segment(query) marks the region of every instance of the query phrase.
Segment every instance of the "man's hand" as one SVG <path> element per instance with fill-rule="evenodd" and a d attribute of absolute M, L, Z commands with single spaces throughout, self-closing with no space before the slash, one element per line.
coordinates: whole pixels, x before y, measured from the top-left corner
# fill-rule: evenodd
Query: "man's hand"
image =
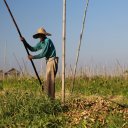
<path fill-rule="evenodd" d="M 25 38 L 24 37 L 20 37 L 20 39 L 23 43 L 25 40 Z"/>
<path fill-rule="evenodd" d="M 28 59 L 31 60 L 33 59 L 33 56 L 32 55 L 28 55 Z"/>

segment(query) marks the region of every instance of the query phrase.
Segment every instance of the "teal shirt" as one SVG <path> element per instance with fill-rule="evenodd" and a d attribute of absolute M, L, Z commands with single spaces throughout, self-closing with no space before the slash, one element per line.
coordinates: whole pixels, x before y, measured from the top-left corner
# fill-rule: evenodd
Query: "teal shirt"
<path fill-rule="evenodd" d="M 41 50 L 41 53 L 37 55 L 35 55 L 34 54 L 33 59 L 39 59 L 45 57 L 47 58 L 45 59 L 48 59 L 52 57 L 56 57 L 56 52 L 53 42 L 48 38 L 47 37 L 44 41 L 37 43 L 37 45 L 33 47 L 29 45 L 30 46 L 27 46 L 28 49 L 33 52 L 40 50 Z"/>

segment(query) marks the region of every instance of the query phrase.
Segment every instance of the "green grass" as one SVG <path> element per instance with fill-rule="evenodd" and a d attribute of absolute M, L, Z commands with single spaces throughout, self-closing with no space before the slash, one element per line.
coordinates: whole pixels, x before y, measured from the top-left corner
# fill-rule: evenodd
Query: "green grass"
<path fill-rule="evenodd" d="M 110 96 L 114 96 L 119 95 L 126 96 L 128 99 L 128 80 L 127 80 L 122 77 L 107 77 L 109 78 L 101 77 L 95 77 L 91 79 L 87 79 L 77 78 L 74 89 L 74 93 L 79 93 L 85 95 L 93 95 Z"/>
<path fill-rule="evenodd" d="M 0 113 L 0 127 L 29 127 L 27 126 L 34 127 L 53 127 L 62 126 L 64 125 L 66 120 L 64 116 L 60 113 L 63 113 L 63 110 L 59 101 L 55 101 L 51 102 L 48 98 L 41 94 L 36 95 L 36 94 L 30 91 L 20 90 L 18 89 L 14 89 L 10 91 L 9 90 L 5 92 L 5 94 L 0 97 L 0 104 L 1 108 Z"/>
<path fill-rule="evenodd" d="M 56 79 L 56 95 L 57 99 L 55 101 L 51 101 L 44 93 L 42 93 L 40 85 L 38 85 L 38 81 L 34 79 L 11 79 L 5 80 L 0 82 L 0 128 L 12 127 L 31 127 L 36 128 L 34 127 L 47 128 L 84 128 L 88 127 L 101 128 L 127 128 L 128 124 L 128 108 L 123 107 L 115 103 L 116 101 L 120 104 L 128 104 L 128 79 L 121 77 L 109 77 L 97 76 L 92 78 L 77 77 L 76 80 L 72 97 L 69 97 L 69 92 L 72 80 L 71 78 L 66 79 L 66 94 L 66 103 L 64 107 L 61 103 L 61 79 L 59 78 Z"/>

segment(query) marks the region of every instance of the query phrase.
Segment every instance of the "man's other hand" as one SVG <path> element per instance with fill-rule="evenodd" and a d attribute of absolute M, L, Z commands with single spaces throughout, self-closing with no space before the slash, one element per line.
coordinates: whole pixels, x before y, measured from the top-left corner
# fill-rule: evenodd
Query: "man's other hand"
<path fill-rule="evenodd" d="M 33 57 L 32 55 L 28 55 L 28 59 L 30 60 L 34 58 Z"/>
<path fill-rule="evenodd" d="M 23 43 L 25 40 L 25 38 L 24 37 L 20 37 L 20 39 Z"/>

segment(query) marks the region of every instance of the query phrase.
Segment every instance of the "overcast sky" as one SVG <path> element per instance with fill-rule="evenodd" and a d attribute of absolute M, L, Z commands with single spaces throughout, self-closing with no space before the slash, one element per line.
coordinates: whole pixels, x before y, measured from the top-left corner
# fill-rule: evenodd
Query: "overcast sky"
<path fill-rule="evenodd" d="M 87 16 L 86 18 L 85 29 L 83 37 L 78 66 L 83 66 L 87 65 L 96 66 L 108 66 L 121 64 L 119 65 L 123 66 L 127 67 L 128 63 L 128 15 L 127 17 L 128 9 L 128 0 L 90 0 Z M 57 54 L 60 58 L 60 62 L 61 64 L 62 49 L 62 4 L 63 6 L 62 0 L 7 0 L 7 1 L 20 29 L 22 34 L 31 45 L 35 45 L 38 41 L 33 39 L 32 35 L 36 33 L 37 29 L 40 27 L 45 27 L 46 31 L 52 34 L 51 38 L 53 41 L 56 48 Z M 10 68 L 14 66 L 18 67 L 14 54 L 18 59 L 18 60 L 23 67 L 23 59 L 28 67 L 32 67 L 26 57 L 26 52 L 21 42 L 20 42 L 18 34 L 12 21 L 5 7 L 3 0 L 0 0 L 0 68 L 4 68 L 4 52 L 6 55 L 6 67 Z M 86 2 L 86 0 L 67 0 L 67 20 L 66 26 L 67 30 L 66 37 L 66 62 L 67 66 L 74 65 L 79 39 Z M 40 71 L 40 60 L 33 60 Z M 5 44 L 7 41 L 7 51 L 5 52 Z M 37 54 L 36 52 L 31 54 Z M 61 65 L 60 65 L 59 69 L 61 69 Z M 43 65 L 45 66 L 45 61 Z"/>

